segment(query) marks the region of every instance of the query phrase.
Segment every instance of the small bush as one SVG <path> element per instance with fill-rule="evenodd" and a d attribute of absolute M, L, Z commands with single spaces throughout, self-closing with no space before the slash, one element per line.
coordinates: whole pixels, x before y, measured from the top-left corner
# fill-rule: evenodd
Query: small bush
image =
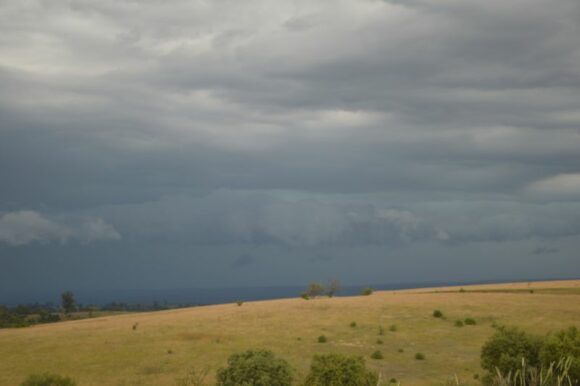
<path fill-rule="evenodd" d="M 138 327 L 139 323 L 137 322 L 133 324 L 132 329 L 134 331 L 136 331 Z"/>
<path fill-rule="evenodd" d="M 463 327 L 464 325 L 463 321 L 459 320 L 456 320 L 454 324 L 456 328 L 457 327 Z"/>
<path fill-rule="evenodd" d="M 425 360 L 425 355 L 422 353 L 419 352 L 415 354 L 415 359 L 418 360 Z"/>
<path fill-rule="evenodd" d="M 381 326 L 379 326 L 378 335 L 382 335 L 380 336 L 384 335 L 384 331 L 385 332 L 383 327 Z"/>
<path fill-rule="evenodd" d="M 400 348 L 398 350 L 399 353 L 403 353 L 404 351 L 404 349 Z"/>
<path fill-rule="evenodd" d="M 45 373 L 41 374 L 33 374 L 28 377 L 20 386 L 76 386 L 76 382 L 71 378 L 49 373 Z"/>
<path fill-rule="evenodd" d="M 240 300 L 239 300 L 236 302 L 237 306 L 242 306 L 244 302 Z"/>
<path fill-rule="evenodd" d="M 376 342 L 376 344 L 378 344 L 382 345 L 383 344 L 383 340 L 379 339 L 377 339 Z"/>
<path fill-rule="evenodd" d="M 361 295 L 365 296 L 369 296 L 370 295 L 374 292 L 373 288 L 369 287 L 367 287 L 362 290 Z"/>
<path fill-rule="evenodd" d="M 459 290 L 460 293 L 465 293 L 466 291 L 462 286 Z"/>
<path fill-rule="evenodd" d="M 310 299 L 309 295 L 305 292 L 301 293 L 300 297 L 305 300 L 309 300 Z"/>
<path fill-rule="evenodd" d="M 325 293 L 325 289 L 324 285 L 318 282 L 311 282 L 307 288 L 306 293 L 309 297 L 310 298 L 315 298 Z"/>
<path fill-rule="evenodd" d="M 395 378 L 391 378 L 389 381 L 389 383 L 398 383 L 397 379 Z"/>
<path fill-rule="evenodd" d="M 357 323 L 353 321 L 353 322 L 350 323 L 350 327 L 353 328 L 355 328 L 357 325 Z"/>
<path fill-rule="evenodd" d="M 238 386 L 242 385 L 261 386 L 290 386 L 292 383 L 292 371 L 288 363 L 282 359 L 276 358 L 271 351 L 263 350 L 251 350 L 238 354 L 234 354 L 228 358 L 228 367 L 219 369 L 217 373 L 217 386 Z"/>
<path fill-rule="evenodd" d="M 475 325 L 477 324 L 475 319 L 471 318 L 470 319 L 469 317 L 464 319 L 464 324 L 467 325 Z"/>
<path fill-rule="evenodd" d="M 322 335 L 318 337 L 318 343 L 326 343 L 328 340 L 326 336 L 324 335 Z"/>
<path fill-rule="evenodd" d="M 432 315 L 434 316 L 432 317 L 439 318 L 443 318 L 443 313 L 439 310 L 434 310 Z"/>
<path fill-rule="evenodd" d="M 378 382 L 378 374 L 367 369 L 363 357 L 352 357 L 339 354 L 328 354 L 326 355 L 315 355 L 313 358 L 310 371 L 306 378 L 303 386 L 376 386 Z"/>
<path fill-rule="evenodd" d="M 497 327 L 495 332 L 485 343 L 482 347 L 481 356 L 481 366 L 486 370 L 493 374 L 498 371 L 503 374 L 514 373 L 520 369 L 523 359 L 529 366 L 537 368 L 540 362 L 539 355 L 542 344 L 542 339 L 538 337 L 528 334 L 516 328 Z"/>
<path fill-rule="evenodd" d="M 376 351 L 371 354 L 371 358 L 374 359 L 378 359 L 376 360 L 382 359 L 384 358 L 383 354 L 379 351 L 378 350 Z"/>
<path fill-rule="evenodd" d="M 568 371 L 571 378 L 580 381 L 580 333 L 576 327 L 571 327 L 548 336 L 543 347 L 540 349 L 540 361 L 543 367 L 549 367 L 552 363 L 556 363 L 563 358 L 571 358 L 570 367 Z"/>
<path fill-rule="evenodd" d="M 396 324 L 392 324 L 391 326 L 390 324 L 389 331 L 394 332 L 395 332 L 399 329 L 398 328 Z"/>

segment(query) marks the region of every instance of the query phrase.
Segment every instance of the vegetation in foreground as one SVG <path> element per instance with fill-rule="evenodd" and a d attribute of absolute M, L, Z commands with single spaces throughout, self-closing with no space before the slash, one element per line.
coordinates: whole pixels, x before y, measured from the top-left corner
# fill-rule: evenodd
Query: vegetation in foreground
<path fill-rule="evenodd" d="M 579 321 L 578 298 L 573 294 L 545 294 L 525 292 L 475 293 L 468 288 L 465 292 L 443 293 L 377 292 L 367 297 L 333 298 L 323 297 L 307 302 L 302 299 L 244 303 L 243 308 L 234 304 L 146 314 L 129 314 L 97 319 L 60 323 L 24 329 L 0 330 L 0 385 L 19 385 L 32 372 L 48 372 L 70 376 L 81 386 L 104 385 L 138 385 L 215 384 L 217 371 L 227 363 L 226 359 L 233 353 L 242 353 L 253 347 L 266 347 L 291 366 L 294 385 L 302 385 L 309 375 L 314 355 L 334 354 L 366 358 L 366 369 L 379 375 L 382 385 L 445 385 L 450 375 L 462 385 L 480 385 L 482 380 L 494 381 L 496 375 L 491 372 L 482 375 L 482 346 L 503 329 L 500 325 L 519 325 L 526 335 L 541 337 L 543 347 L 576 347 L 574 330 L 566 327 Z M 454 326 L 455 321 L 471 318 L 476 322 L 459 329 Z M 536 368 L 526 361 L 526 368 L 544 374 L 549 371 L 545 367 Z M 446 318 L 432 318 L 433 309 L 440 309 Z M 373 359 L 372 355 L 379 347 L 384 359 Z M 318 344 L 317 337 L 323 335 L 328 338 L 326 344 Z M 414 360 L 417 353 L 424 354 L 425 360 Z M 500 375 L 513 378 L 517 370 Z M 200 369 L 206 372 L 205 378 L 199 377 Z M 377 347 L 377 338 L 384 343 Z M 190 371 L 192 364 L 198 372 Z M 572 372 L 573 360 L 568 370 Z M 391 332 L 390 325 L 397 325 Z M 355 320 L 356 328 L 350 325 Z"/>

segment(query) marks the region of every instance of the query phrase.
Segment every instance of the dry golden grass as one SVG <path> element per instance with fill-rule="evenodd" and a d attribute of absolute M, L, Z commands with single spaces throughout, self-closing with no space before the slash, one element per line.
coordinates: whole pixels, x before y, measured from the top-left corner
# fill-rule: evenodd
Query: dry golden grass
<path fill-rule="evenodd" d="M 214 371 L 224 364 L 230 354 L 251 348 L 267 348 L 289 361 L 296 370 L 297 380 L 307 372 L 312 354 L 332 352 L 363 355 L 370 366 L 382 372 L 383 379 L 397 378 L 405 385 L 428 385 L 439 384 L 454 374 L 465 380 L 472 380 L 475 373 L 482 373 L 479 364 L 479 350 L 485 339 L 493 333 L 492 322 L 520 326 L 534 332 L 543 333 L 580 323 L 580 281 L 562 281 L 463 287 L 468 292 L 459 292 L 459 287 L 399 291 L 377 292 L 370 296 L 324 298 L 307 301 L 300 298 L 246 303 L 240 307 L 230 304 L 148 313 L 129 314 L 15 329 L 0 330 L 0 385 L 17 385 L 30 373 L 48 371 L 74 377 L 80 385 L 174 385 L 192 366 L 199 369 L 208 367 L 212 370 L 207 380 L 212 385 Z M 472 316 L 478 321 L 476 326 L 454 327 L 454 320 Z M 441 309 L 447 319 L 432 318 L 433 309 Z M 376 350 L 382 351 L 384 359 L 375 361 L 369 357 Z M 424 353 L 427 359 L 419 362 L 413 358 L 418 351 Z M 323 344 L 317 342 L 318 335 L 326 335 L 330 340 Z M 567 293 L 551 293 L 552 289 L 567 289 Z M 473 292 L 477 290 L 505 290 L 505 292 Z M 398 326 L 396 333 L 388 330 L 392 323 Z M 384 336 L 379 336 L 379 326 L 384 326 Z M 138 322 L 138 330 L 132 331 L 133 324 Z M 379 346 L 376 342 L 378 337 L 385 343 Z M 353 320 L 358 325 L 354 328 L 349 325 Z"/>

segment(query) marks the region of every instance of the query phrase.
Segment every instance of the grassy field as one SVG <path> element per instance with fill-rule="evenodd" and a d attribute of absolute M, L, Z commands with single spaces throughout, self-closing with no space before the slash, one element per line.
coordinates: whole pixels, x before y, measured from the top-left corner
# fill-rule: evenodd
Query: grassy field
<path fill-rule="evenodd" d="M 480 347 L 493 332 L 492 323 L 520 326 L 532 332 L 545 333 L 573 325 L 580 326 L 580 281 L 521 283 L 463 287 L 465 291 L 460 292 L 458 287 L 378 292 L 368 296 L 323 298 L 313 300 L 291 299 L 211 306 L 147 313 L 128 314 L 15 329 L 0 330 L 0 385 L 17 385 L 30 373 L 48 371 L 71 376 L 81 385 L 172 385 L 192 367 L 211 369 L 207 384 L 213 384 L 215 369 L 224 365 L 229 354 L 252 348 L 267 348 L 289 361 L 296 370 L 296 378 L 301 379 L 307 371 L 313 354 L 334 352 L 363 355 L 369 366 L 381 372 L 384 380 L 395 378 L 405 385 L 438 385 L 457 374 L 460 379 L 472 380 L 475 373 L 483 374 L 479 364 Z M 470 317 L 478 320 L 475 326 L 454 327 L 454 321 Z M 376 350 L 382 351 L 385 359 L 375 360 L 369 357 Z M 438 319 L 431 316 L 434 309 L 442 310 L 446 318 Z M 427 359 L 421 361 L 414 359 L 417 352 L 423 353 Z M 328 337 L 328 343 L 317 343 L 320 334 Z M 384 327 L 384 335 L 379 335 L 379 326 Z M 396 325 L 396 331 L 390 331 L 390 325 Z M 349 326 L 354 320 L 356 327 Z"/>

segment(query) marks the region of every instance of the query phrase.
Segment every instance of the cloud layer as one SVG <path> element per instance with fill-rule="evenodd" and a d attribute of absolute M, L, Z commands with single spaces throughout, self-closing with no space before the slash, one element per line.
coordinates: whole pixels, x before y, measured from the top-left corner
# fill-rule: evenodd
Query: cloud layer
<path fill-rule="evenodd" d="M 101 218 L 91 219 L 85 219 L 73 225 L 49 219 L 42 215 L 34 211 L 19 211 L 4 214 L 0 214 L 0 241 L 13 246 L 18 246 L 25 245 L 36 242 L 41 243 L 57 242 L 64 243 L 73 240 L 83 243 L 89 243 L 104 240 L 119 240 L 121 237 L 114 227 L 106 223 Z"/>
<path fill-rule="evenodd" d="M 429 247 L 422 257 L 431 268 L 439 263 L 426 255 L 447 255 L 455 248 L 492 249 L 499 243 L 526 243 L 527 256 L 565 260 L 571 245 L 580 245 L 580 38 L 580 4 L 577 0 L 451 1 L 424 0 L 250 1 L 78 1 L 0 1 L 0 242 L 19 248 L 44 243 L 48 255 L 59 255 L 56 247 L 67 241 L 80 241 L 86 254 L 96 253 L 100 240 L 117 240 L 120 270 L 131 271 L 123 256 L 148 252 L 154 243 L 159 264 L 186 256 L 219 277 L 218 268 L 236 258 L 239 264 L 260 267 L 268 261 L 253 249 L 280 247 L 279 256 L 304 261 L 366 247 L 384 251 Z M 195 245 L 191 251 L 172 253 L 169 245 Z M 549 253 L 535 249 L 549 241 Z"/>

